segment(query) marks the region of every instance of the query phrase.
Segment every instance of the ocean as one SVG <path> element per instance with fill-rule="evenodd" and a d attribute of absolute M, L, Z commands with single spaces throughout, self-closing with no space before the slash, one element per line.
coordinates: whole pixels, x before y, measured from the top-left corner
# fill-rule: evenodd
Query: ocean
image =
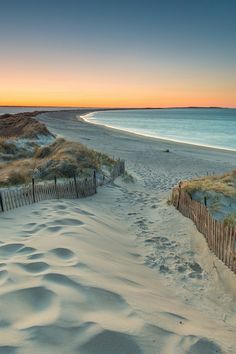
<path fill-rule="evenodd" d="M 99 124 L 126 131 L 146 136 L 167 140 L 192 144 L 196 145 L 236 151 L 236 109 L 213 108 L 209 109 L 195 108 L 183 109 L 155 109 L 133 110 L 114 110 L 93 112 L 83 117 L 91 123 Z M 29 112 L 37 110 L 49 110 L 53 111 L 58 110 L 79 110 L 79 108 L 47 107 L 0 107 L 0 114 L 10 113 Z"/>
<path fill-rule="evenodd" d="M 184 109 L 156 109 L 134 110 L 101 111 L 88 114 L 84 117 L 87 121 L 130 132 L 146 136 L 173 141 L 203 146 L 232 150 L 236 151 L 236 109 L 228 109 L 216 108 L 206 109 L 186 108 Z"/>

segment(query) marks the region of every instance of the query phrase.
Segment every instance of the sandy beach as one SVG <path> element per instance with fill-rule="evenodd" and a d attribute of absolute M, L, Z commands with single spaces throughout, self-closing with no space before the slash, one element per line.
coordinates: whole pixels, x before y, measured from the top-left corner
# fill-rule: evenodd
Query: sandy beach
<path fill-rule="evenodd" d="M 120 177 L 113 183 L 100 188 L 95 196 L 84 199 L 46 201 L 0 215 L 1 232 L 0 241 L 0 280 L 1 284 L 0 295 L 1 318 L 0 323 L 0 353 L 9 354 L 55 354 L 236 354 L 236 276 L 209 251 L 204 238 L 189 219 L 185 218 L 167 203 L 172 187 L 181 180 L 213 173 L 221 173 L 235 168 L 236 154 L 232 152 L 193 146 L 138 136 L 84 122 L 80 117 L 88 112 L 82 110 L 77 112 L 53 112 L 39 115 L 37 119 L 45 123 L 51 132 L 74 141 L 79 141 L 91 148 L 125 160 L 127 170 L 134 178 L 134 183 L 127 183 Z"/>

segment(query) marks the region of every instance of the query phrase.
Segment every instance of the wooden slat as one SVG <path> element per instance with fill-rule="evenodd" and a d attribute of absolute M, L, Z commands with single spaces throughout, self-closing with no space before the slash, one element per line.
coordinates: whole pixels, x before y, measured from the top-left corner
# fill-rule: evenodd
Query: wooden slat
<path fill-rule="evenodd" d="M 171 200 L 173 205 L 185 216 L 193 220 L 197 228 L 205 237 L 209 247 L 215 254 L 218 258 L 222 260 L 226 265 L 236 273 L 236 231 L 234 228 L 225 226 L 221 223 L 213 218 L 210 214 L 206 206 L 196 201 L 193 201 L 187 192 L 186 192 L 181 188 L 182 182 L 181 182 L 178 187 L 174 188 L 172 192 Z"/>

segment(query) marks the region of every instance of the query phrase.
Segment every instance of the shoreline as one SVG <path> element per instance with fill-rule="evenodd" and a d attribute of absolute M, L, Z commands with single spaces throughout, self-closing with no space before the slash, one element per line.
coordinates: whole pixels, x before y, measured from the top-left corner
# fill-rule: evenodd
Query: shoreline
<path fill-rule="evenodd" d="M 189 147 L 194 149 L 205 150 L 213 151 L 221 153 L 236 153 L 236 149 L 224 148 L 208 145 L 194 143 L 175 140 L 176 139 L 169 139 L 140 133 L 124 129 L 111 126 L 97 122 L 93 122 L 85 117 L 98 112 L 114 111 L 119 110 L 143 110 L 143 108 L 98 108 L 95 110 L 89 108 L 59 107 L 48 107 L 49 108 L 60 108 L 53 110 L 46 111 L 28 112 L 20 112 L 21 114 L 36 113 L 35 118 L 43 114 L 58 113 L 70 113 L 81 114 L 81 110 L 83 113 L 79 117 L 78 121 L 80 120 L 88 124 L 96 125 L 112 131 L 117 131 L 130 136 L 137 136 L 143 139 L 147 139 L 151 141 L 157 141 L 172 145 L 173 146 L 178 146 Z M 152 109 L 226 109 L 223 107 L 172 107 L 168 108 L 149 108 Z M 22 108 L 19 106 L 8 106 L 15 108 Z M 34 106 L 28 106 L 28 108 L 34 108 Z M 12 115 L 19 114 L 17 113 L 12 113 Z M 0 106 L 0 107 L 9 107 L 7 106 Z M 41 108 L 36 106 L 35 106 L 35 108 Z M 233 109 L 229 107 L 225 108 Z M 148 110 L 150 109 L 146 108 Z"/>
<path fill-rule="evenodd" d="M 187 146 L 194 148 L 205 149 L 214 151 L 218 152 L 232 153 L 236 153 L 236 148 L 235 150 L 226 148 L 222 148 L 208 145 L 201 145 L 188 142 L 183 142 L 172 139 L 167 139 L 165 138 L 152 136 L 147 134 L 143 134 L 119 128 L 96 122 L 93 122 L 86 118 L 86 116 L 102 111 L 92 111 L 80 116 L 79 119 L 80 119 L 88 124 L 91 124 L 104 127 L 106 129 L 112 130 L 114 131 L 118 131 L 125 134 L 137 136 L 141 138 L 145 138 L 151 140 L 172 144 L 174 145 Z M 113 110 L 108 110 L 111 111 Z"/>

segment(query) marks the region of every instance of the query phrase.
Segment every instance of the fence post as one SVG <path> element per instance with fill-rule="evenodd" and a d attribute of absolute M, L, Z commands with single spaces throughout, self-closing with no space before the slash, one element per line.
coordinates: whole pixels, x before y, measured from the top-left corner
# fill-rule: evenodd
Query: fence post
<path fill-rule="evenodd" d="M 32 188 L 33 200 L 34 204 L 36 202 L 35 197 L 35 181 L 33 177 L 32 179 Z"/>
<path fill-rule="evenodd" d="M 179 210 L 180 202 L 181 191 L 181 187 L 179 184 L 178 191 L 178 199 L 176 207 L 177 210 Z"/>
<path fill-rule="evenodd" d="M 54 182 L 56 194 L 58 199 L 59 199 L 59 195 L 57 187 L 57 178 L 55 175 L 54 180 Z"/>
<path fill-rule="evenodd" d="M 78 190 L 77 185 L 76 177 L 74 174 L 74 181 L 75 187 L 76 197 L 79 198 Z"/>
<path fill-rule="evenodd" d="M 0 192 L 0 204 L 2 212 L 4 212 L 4 207 L 3 203 L 2 192 Z"/>
<path fill-rule="evenodd" d="M 96 180 L 96 170 L 94 170 L 93 178 L 94 188 L 95 193 L 97 193 L 97 189 Z"/>

